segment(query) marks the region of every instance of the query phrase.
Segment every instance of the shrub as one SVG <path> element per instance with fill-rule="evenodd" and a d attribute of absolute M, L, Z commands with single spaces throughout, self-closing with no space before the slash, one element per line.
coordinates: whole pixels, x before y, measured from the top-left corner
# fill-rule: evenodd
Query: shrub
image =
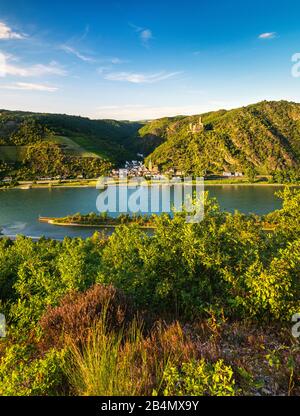
<path fill-rule="evenodd" d="M 192 361 L 183 363 L 180 368 L 171 365 L 167 366 L 163 376 L 163 395 L 196 396 L 201 396 L 205 395 L 216 396 L 231 396 L 235 395 L 235 382 L 233 378 L 233 371 L 231 367 L 224 364 L 223 360 L 219 360 L 213 364 L 206 362 L 203 358 L 199 361 Z"/>
<path fill-rule="evenodd" d="M 71 338 L 75 343 L 83 341 L 87 335 L 87 331 L 100 316 L 105 311 L 107 318 L 107 325 L 109 329 L 119 329 L 132 318 L 132 309 L 129 305 L 126 298 L 120 290 L 116 290 L 112 285 L 106 286 L 96 284 L 86 291 L 82 293 L 72 292 L 65 296 L 58 307 L 50 307 L 41 318 L 40 322 L 43 332 L 43 336 L 40 345 L 44 348 L 48 348 L 54 346 L 61 346 L 66 337 Z"/>
<path fill-rule="evenodd" d="M 50 350 L 44 356 L 37 358 L 33 358 L 32 349 L 27 346 L 17 344 L 7 348 L 0 360 L 0 396 L 19 396 L 42 395 L 56 395 L 64 392 L 62 387 L 64 378 L 62 368 L 66 353 L 65 350 L 58 351 L 54 349 Z"/>

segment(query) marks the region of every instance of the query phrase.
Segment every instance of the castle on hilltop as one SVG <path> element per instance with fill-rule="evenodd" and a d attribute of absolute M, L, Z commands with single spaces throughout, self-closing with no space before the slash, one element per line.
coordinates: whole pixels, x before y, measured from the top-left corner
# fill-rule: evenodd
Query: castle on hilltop
<path fill-rule="evenodd" d="M 202 124 L 202 119 L 203 118 L 199 117 L 199 121 L 195 123 L 190 123 L 189 126 L 189 131 L 194 134 L 203 131 L 204 127 L 203 122 Z"/>

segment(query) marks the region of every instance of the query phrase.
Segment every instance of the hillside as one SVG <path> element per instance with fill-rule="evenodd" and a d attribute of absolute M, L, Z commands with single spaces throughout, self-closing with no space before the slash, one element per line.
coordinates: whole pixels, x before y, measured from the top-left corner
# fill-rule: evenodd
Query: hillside
<path fill-rule="evenodd" d="M 149 152 L 148 159 L 159 166 L 164 170 L 174 167 L 188 173 L 201 174 L 205 171 L 216 173 L 224 171 L 245 171 L 251 169 L 261 174 L 268 174 L 289 169 L 296 170 L 300 168 L 300 104 L 285 101 L 273 102 L 264 101 L 256 104 L 228 111 L 224 110 L 193 116 L 166 118 L 150 122 L 139 130 L 140 138 L 145 148 L 149 145 Z M 153 144 L 159 144 L 155 149 Z"/>
<path fill-rule="evenodd" d="M 12 175 L 17 178 L 33 179 L 37 176 L 74 176 L 82 175 L 90 177 L 106 173 L 114 166 L 122 166 L 125 160 L 136 158 L 137 153 L 142 153 L 147 156 L 146 163 L 150 161 L 165 171 L 172 167 L 188 174 L 202 175 L 205 171 L 219 174 L 225 171 L 241 171 L 250 174 L 272 174 L 278 182 L 283 181 L 282 175 L 290 176 L 290 181 L 299 176 L 300 169 L 300 104 L 285 101 L 273 102 L 265 101 L 229 111 L 221 110 L 200 115 L 168 117 L 146 122 L 135 122 L 108 120 L 91 120 L 87 118 L 58 114 L 48 114 L 0 110 L 0 176 Z M 10 164 L 10 172 L 7 171 L 6 163 Z"/>
<path fill-rule="evenodd" d="M 11 177 L 17 180 L 32 180 L 43 177 L 71 178 L 80 177 L 90 178 L 108 174 L 113 166 L 119 166 L 127 160 L 136 156 L 135 137 L 142 124 L 123 121 L 105 120 L 91 120 L 87 118 L 58 114 L 48 114 L 0 110 L 0 178 Z"/>
<path fill-rule="evenodd" d="M 20 161 L 26 153 L 24 147 L 34 144 L 41 139 L 55 143 L 61 147 L 66 154 L 82 157 L 101 157 L 115 163 L 121 163 L 128 158 L 135 155 L 135 150 L 131 139 L 135 134 L 142 124 L 123 121 L 105 120 L 91 120 L 87 118 L 58 114 L 35 113 L 14 111 L 0 110 L 0 155 L 2 160 L 9 162 L 15 161 Z"/>

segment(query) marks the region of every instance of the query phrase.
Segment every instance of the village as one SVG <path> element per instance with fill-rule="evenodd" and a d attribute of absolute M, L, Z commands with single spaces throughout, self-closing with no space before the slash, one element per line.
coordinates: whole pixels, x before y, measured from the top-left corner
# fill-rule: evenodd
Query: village
<path fill-rule="evenodd" d="M 125 162 L 125 167 L 110 170 L 109 177 L 116 179 L 135 178 L 142 177 L 147 179 L 158 180 L 164 179 L 166 176 L 171 178 L 182 179 L 185 175 L 184 171 L 174 168 L 170 168 L 163 172 L 155 165 L 150 162 L 147 167 L 142 161 L 133 160 Z M 33 181 L 17 181 L 20 183 L 40 183 L 61 182 L 68 182 L 88 179 L 83 175 L 79 175 L 76 177 L 67 177 L 63 176 L 47 177 L 38 177 Z M 221 180 L 231 178 L 231 179 L 244 177 L 243 173 L 238 171 L 232 172 L 225 171 L 221 174 L 206 174 L 206 171 L 203 176 L 204 180 L 215 179 Z M 13 182 L 13 177 L 5 177 L 0 181 L 4 184 L 9 184 Z M 96 178 L 88 178 L 91 180 Z"/>
<path fill-rule="evenodd" d="M 184 178 L 185 172 L 181 170 L 174 168 L 170 168 L 166 171 L 162 172 L 157 165 L 152 164 L 151 159 L 149 162 L 147 167 L 142 161 L 135 160 L 130 161 L 126 161 L 125 166 L 122 168 L 112 170 L 110 176 L 114 178 L 119 178 L 123 179 L 127 177 L 143 177 L 155 180 L 163 179 L 166 176 L 176 178 Z M 243 177 L 244 173 L 237 171 L 225 171 L 218 175 L 217 174 L 213 175 L 206 172 L 204 172 L 204 179 L 218 178 L 222 180 L 228 178 L 236 178 Z"/>

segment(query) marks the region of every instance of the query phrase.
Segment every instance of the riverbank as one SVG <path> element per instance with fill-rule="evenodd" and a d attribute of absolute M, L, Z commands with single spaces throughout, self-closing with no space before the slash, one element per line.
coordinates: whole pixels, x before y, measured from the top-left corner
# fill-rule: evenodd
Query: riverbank
<path fill-rule="evenodd" d="M 40 182 L 35 182 L 23 181 L 18 183 L 18 185 L 0 187 L 0 190 L 18 189 L 27 190 L 33 189 L 72 188 L 96 188 L 98 184 L 98 179 L 93 179 L 89 180 L 72 180 L 60 182 L 56 181 Z M 300 183 L 271 183 L 267 181 L 249 182 L 242 180 L 230 180 L 226 179 L 222 180 L 212 180 L 208 179 L 204 181 L 204 186 L 233 186 L 231 185 L 240 186 L 260 186 L 258 187 L 269 186 L 279 187 L 285 186 L 300 187 Z M 128 182 L 125 180 L 114 180 L 114 182 L 107 182 L 100 185 L 105 186 L 128 186 Z M 139 184 L 151 186 L 154 185 L 163 185 L 163 180 L 145 180 Z M 179 182 L 170 183 L 175 186 L 177 185 L 192 186 L 196 185 L 196 180 L 189 183 Z M 136 185 L 139 183 L 137 179 Z"/>

